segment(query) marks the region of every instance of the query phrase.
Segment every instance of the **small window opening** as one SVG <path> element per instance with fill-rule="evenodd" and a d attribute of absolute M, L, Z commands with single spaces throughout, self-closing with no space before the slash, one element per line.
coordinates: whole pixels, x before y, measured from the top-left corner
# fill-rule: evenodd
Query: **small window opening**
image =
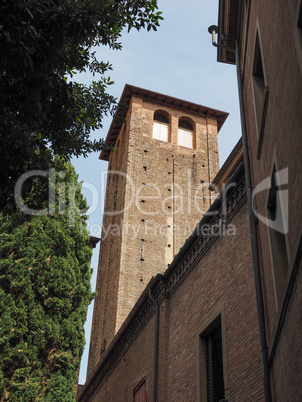
<path fill-rule="evenodd" d="M 253 68 L 253 81 L 254 95 L 256 114 L 256 119 L 257 123 L 258 133 L 260 133 L 260 130 L 262 115 L 264 101 L 265 83 L 261 53 L 259 39 L 258 35 L 257 35 L 255 47 L 254 61 Z"/>
<path fill-rule="evenodd" d="M 208 328 L 201 336 L 202 339 L 205 344 L 205 354 L 203 358 L 205 364 L 206 372 L 206 402 L 219 402 L 220 400 L 225 398 L 224 384 L 223 369 L 223 359 L 222 342 L 221 323 L 221 319 L 219 315 L 214 321 Z"/>
<path fill-rule="evenodd" d="M 168 142 L 169 128 L 169 121 L 168 117 L 161 113 L 155 113 L 154 115 L 153 130 L 153 138 L 159 140 L 166 142 Z"/>
<path fill-rule="evenodd" d="M 302 3 L 301 1 L 299 13 L 298 17 L 297 26 L 297 27 L 301 29 L 302 31 Z"/>
<path fill-rule="evenodd" d="M 160 122 L 163 123 L 169 124 L 169 119 L 164 115 L 160 113 L 155 113 L 154 116 L 154 121 Z"/>
<path fill-rule="evenodd" d="M 263 61 L 261 53 L 260 42 L 258 33 L 257 33 L 255 45 L 254 58 L 252 74 L 253 76 L 253 91 L 255 110 L 256 124 L 258 136 L 258 153 L 257 157 L 260 158 L 260 151 L 264 129 L 266 113 L 267 106 L 268 100 L 268 88 L 265 84 L 264 68 Z"/>
<path fill-rule="evenodd" d="M 301 44 L 302 47 L 302 2 L 300 2 L 300 7 L 298 16 L 297 25 L 298 30 L 298 34 Z"/>
<path fill-rule="evenodd" d="M 209 335 L 206 340 L 206 348 L 207 370 L 207 402 L 217 402 L 225 397 L 224 390 L 223 369 L 222 348 L 221 329 L 218 325 Z"/>
<path fill-rule="evenodd" d="M 193 131 L 193 124 L 190 122 L 186 120 L 181 119 L 179 122 L 179 127 L 182 128 L 192 131 Z"/>
<path fill-rule="evenodd" d="M 144 379 L 134 390 L 133 393 L 133 402 L 146 402 L 147 400 L 146 382 Z"/>
<path fill-rule="evenodd" d="M 194 131 L 193 125 L 191 122 L 185 119 L 181 119 L 179 120 L 178 131 L 178 145 L 189 148 L 193 148 L 193 129 Z"/>

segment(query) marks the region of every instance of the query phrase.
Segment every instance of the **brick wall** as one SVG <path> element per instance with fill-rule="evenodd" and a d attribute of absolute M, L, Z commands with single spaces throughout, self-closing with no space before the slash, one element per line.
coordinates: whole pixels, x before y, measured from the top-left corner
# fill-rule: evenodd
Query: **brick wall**
<path fill-rule="evenodd" d="M 237 199 L 238 206 L 233 202 L 233 218 L 227 218 L 227 230 L 223 236 L 210 236 L 205 247 L 200 247 L 198 240 L 184 254 L 178 265 L 174 265 L 173 271 L 166 274 L 162 284 L 170 295 L 160 301 L 159 319 L 158 386 L 157 395 L 158 401 L 190 401 L 203 400 L 204 389 L 200 388 L 202 367 L 205 363 L 200 356 L 199 343 L 200 328 L 210 319 L 217 310 L 221 311 L 224 317 L 222 331 L 224 332 L 225 396 L 230 401 L 260 401 L 264 400 L 254 285 L 248 219 L 247 204 Z M 131 331 L 131 327 L 137 324 L 129 323 L 121 337 L 116 339 L 111 354 L 102 369 L 102 374 L 95 377 L 95 384 L 99 383 L 95 393 L 83 399 L 92 401 L 107 400 L 113 401 L 132 400 L 133 391 L 142 379 L 146 378 L 148 401 L 153 397 L 153 379 L 155 312 L 141 328 L 134 339 L 128 343 L 127 328 Z M 120 342 L 124 345 L 120 350 Z M 171 288 L 169 283 L 175 283 Z M 107 366 L 111 368 L 108 374 Z"/>
<path fill-rule="evenodd" d="M 216 122 L 212 120 L 208 122 L 208 128 L 211 144 L 208 158 L 207 145 L 207 123 L 205 118 L 190 116 L 196 124 L 196 141 L 198 149 L 194 150 L 174 145 L 177 137 L 178 120 L 184 114 L 176 110 L 150 103 L 144 102 L 139 98 L 133 98 L 130 119 L 129 148 L 128 159 L 128 172 L 132 185 L 126 188 L 126 204 L 128 208 L 124 215 L 128 230 L 123 232 L 122 251 L 119 284 L 119 295 L 117 321 L 115 331 L 119 328 L 151 277 L 158 272 L 164 272 L 170 262 L 210 205 L 209 194 L 207 187 L 209 180 L 209 170 L 216 173 L 218 169 L 217 138 L 217 131 Z M 152 139 L 153 114 L 158 109 L 167 111 L 171 117 L 171 144 Z M 136 194 L 135 201 L 131 202 L 132 195 Z M 202 191 L 202 180 L 204 184 L 204 198 Z M 211 167 L 207 164 L 211 160 Z"/>
<path fill-rule="evenodd" d="M 288 232 L 285 237 L 288 259 L 287 278 L 285 282 L 283 295 L 278 301 L 276 296 L 272 252 L 270 246 L 269 229 L 263 222 L 259 222 L 259 237 L 261 272 L 262 276 L 268 346 L 270 363 L 273 400 L 300 400 L 302 397 L 301 374 L 301 338 L 300 334 L 301 318 L 301 281 L 299 248 L 301 250 L 302 166 L 301 150 L 302 104 L 302 31 L 297 25 L 301 0 L 293 0 L 286 2 L 280 0 L 272 2 L 258 0 L 251 2 L 250 15 L 244 14 L 242 19 L 249 22 L 243 25 L 241 61 L 244 79 L 243 86 L 253 188 L 271 175 L 274 162 L 278 170 L 288 169 L 288 183 L 278 189 L 284 191 L 281 197 L 284 203 L 288 194 L 288 218 L 284 218 L 288 225 Z M 252 83 L 252 75 L 255 41 L 257 28 L 260 36 L 263 66 L 265 70 L 265 84 L 269 89 L 269 95 L 260 157 L 257 158 L 258 148 L 258 138 L 256 129 Z M 268 189 L 258 193 L 254 200 L 257 211 L 261 216 L 267 217 Z M 249 5 L 245 4 L 244 13 L 248 10 Z"/>
<path fill-rule="evenodd" d="M 126 120 L 121 129 L 116 144 L 116 150 L 110 154 L 108 170 L 116 172 L 109 175 L 107 181 L 102 238 L 96 290 L 98 294 L 95 298 L 88 369 L 88 377 L 92 374 L 94 368 L 100 357 L 100 352 L 105 350 L 125 319 L 152 276 L 159 272 L 164 272 L 186 239 L 191 233 L 212 201 L 208 186 L 209 182 L 214 178 L 219 168 L 217 136 L 217 120 L 213 117 L 184 112 L 178 109 L 144 100 L 137 96 L 132 96 Z M 190 118 L 194 125 L 194 149 L 177 146 L 178 120 L 182 117 Z M 167 114 L 170 120 L 169 142 L 158 141 L 152 138 L 154 112 L 158 110 Z"/>
<path fill-rule="evenodd" d="M 245 205 L 236 216 L 232 222 L 236 229 L 236 236 L 222 236 L 212 245 L 210 251 L 202 258 L 183 284 L 172 297 L 170 303 L 170 321 L 169 358 L 171 365 L 169 372 L 170 395 L 168 399 L 172 401 L 183 400 L 196 401 L 196 370 L 198 358 L 196 340 L 199 328 L 223 303 L 225 308 L 226 332 L 226 357 L 227 365 L 226 398 L 230 401 L 254 401 L 263 399 L 261 368 L 254 289 L 247 209 Z"/>
<path fill-rule="evenodd" d="M 104 210 L 110 213 L 103 214 L 103 230 L 100 251 L 98 273 L 96 287 L 97 294 L 94 301 L 94 308 L 90 344 L 87 374 L 88 377 L 92 375 L 94 367 L 99 360 L 102 353 L 106 348 L 114 335 L 114 331 L 116 318 L 116 304 L 118 288 L 118 281 L 120 265 L 121 251 L 120 245 L 121 241 L 121 234 L 120 229 L 123 218 L 123 213 L 111 214 L 115 211 L 123 211 L 125 206 L 125 195 L 129 139 L 126 134 L 129 129 L 126 123 L 122 128 L 119 141 L 117 141 L 117 150 L 110 154 L 109 167 L 108 171 L 112 171 L 107 177 L 106 192 Z M 110 232 L 115 230 L 115 236 L 110 236 Z M 114 172 L 122 172 L 118 175 Z"/>

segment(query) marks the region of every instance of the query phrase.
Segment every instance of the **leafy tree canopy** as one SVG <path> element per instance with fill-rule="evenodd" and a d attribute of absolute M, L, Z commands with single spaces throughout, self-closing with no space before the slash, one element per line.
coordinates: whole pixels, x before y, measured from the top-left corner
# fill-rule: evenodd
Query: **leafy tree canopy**
<path fill-rule="evenodd" d="M 77 379 L 77 370 L 84 345 L 83 325 L 86 318 L 87 307 L 92 299 L 90 288 L 91 269 L 89 263 L 91 252 L 87 245 L 89 238 L 85 223 L 87 217 L 83 214 L 86 204 L 77 185 L 77 176 L 71 164 L 56 158 L 53 166 L 55 174 L 54 178 L 50 184 L 55 196 L 54 208 L 49 208 L 45 183 L 36 178 L 32 179 L 30 191 L 26 191 L 26 202 L 33 207 L 40 203 L 40 207 L 48 208 L 45 213 L 34 216 L 25 215 L 20 211 L 12 215 L 0 215 L 0 401 L 74 401 L 74 385 Z"/>
<path fill-rule="evenodd" d="M 89 136 L 90 131 L 101 127 L 102 117 L 113 109 L 116 101 L 112 96 L 107 93 L 107 88 L 112 82 L 103 75 L 112 68 L 110 64 L 96 59 L 94 47 L 98 45 L 106 45 L 114 49 L 121 49 L 120 37 L 123 29 L 156 29 L 162 16 L 157 10 L 157 0 L 2 0 L 0 6 L 0 42 L 1 46 L 0 69 L 0 167 L 1 171 L 0 186 L 0 208 L 4 205 L 12 191 L 15 180 L 24 172 L 33 168 L 42 163 L 37 157 L 48 147 L 56 154 L 68 157 L 82 155 L 86 156 L 89 152 L 100 150 L 104 144 L 100 141 L 90 141 Z M 70 80 L 74 73 L 85 71 L 101 75 L 101 79 L 86 86 Z"/>

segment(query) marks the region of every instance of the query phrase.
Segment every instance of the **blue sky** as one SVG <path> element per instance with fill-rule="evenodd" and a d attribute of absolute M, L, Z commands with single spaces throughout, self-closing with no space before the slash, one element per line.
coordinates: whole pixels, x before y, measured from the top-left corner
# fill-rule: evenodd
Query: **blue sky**
<path fill-rule="evenodd" d="M 217 52 L 211 43 L 211 35 L 207 32 L 210 25 L 217 24 L 218 16 L 218 0 L 158 0 L 159 8 L 163 13 L 164 19 L 156 32 L 149 32 L 145 31 L 125 33 L 122 38 L 123 50 L 115 51 L 102 47 L 97 49 L 97 55 L 100 60 L 109 61 L 113 64 L 113 70 L 109 75 L 115 83 L 109 89 L 111 94 L 119 98 L 126 83 L 231 113 L 218 135 L 220 166 L 222 165 L 241 135 L 235 66 L 217 63 Z M 107 162 L 98 160 L 99 154 L 90 154 L 89 158 L 80 158 L 72 160 L 80 179 L 97 189 L 98 197 L 92 197 L 90 191 L 83 191 L 90 205 L 95 200 L 94 212 L 89 215 L 89 224 L 92 230 L 91 234 L 98 236 L 98 230 L 101 226 L 105 188 L 104 183 L 104 173 L 107 169 Z M 82 359 L 79 382 L 81 384 L 85 382 L 93 302 L 90 308 L 85 326 L 86 346 Z M 91 134 L 93 138 L 106 137 L 111 121 L 111 116 L 103 120 L 103 129 L 96 131 Z M 95 286 L 99 247 L 94 250 L 92 262 L 95 271 L 92 283 L 93 290 Z M 94 78 L 86 74 L 76 78 L 87 84 Z"/>

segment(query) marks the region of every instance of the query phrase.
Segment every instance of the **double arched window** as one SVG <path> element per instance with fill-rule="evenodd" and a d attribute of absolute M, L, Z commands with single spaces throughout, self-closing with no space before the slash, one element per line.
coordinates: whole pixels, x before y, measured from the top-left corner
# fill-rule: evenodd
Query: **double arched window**
<path fill-rule="evenodd" d="M 154 115 L 153 130 L 153 138 L 159 140 L 163 141 L 168 142 L 169 134 L 169 120 L 167 116 L 160 112 L 156 112 Z"/>
<path fill-rule="evenodd" d="M 193 134 L 194 130 L 193 123 L 188 119 L 181 118 L 180 120 L 179 118 L 178 131 L 178 145 L 189 148 L 193 148 Z"/>
<path fill-rule="evenodd" d="M 152 137 L 154 139 L 166 142 L 171 142 L 170 133 L 170 121 L 169 116 L 166 112 L 162 111 L 157 111 L 154 113 L 153 124 L 153 132 Z M 181 117 L 178 121 L 178 135 L 177 144 L 183 147 L 189 148 L 193 148 L 195 143 L 194 138 L 194 123 L 190 118 L 186 117 Z M 176 143 L 173 140 L 172 143 Z M 174 136 L 173 132 L 171 135 Z"/>

